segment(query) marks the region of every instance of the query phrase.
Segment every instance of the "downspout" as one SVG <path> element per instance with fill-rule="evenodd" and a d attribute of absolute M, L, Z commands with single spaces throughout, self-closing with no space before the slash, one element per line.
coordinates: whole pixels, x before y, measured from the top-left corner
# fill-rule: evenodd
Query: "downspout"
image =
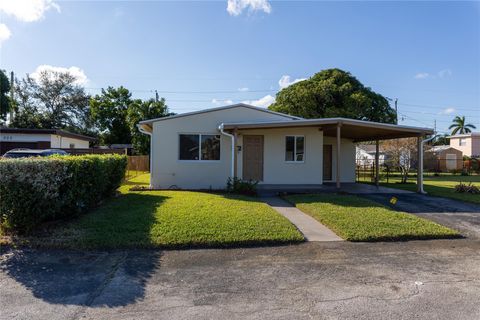
<path fill-rule="evenodd" d="M 152 132 L 149 132 L 144 129 L 141 125 L 137 125 L 138 128 L 141 133 L 145 134 L 150 136 L 150 149 L 149 162 L 150 180 L 150 185 L 152 188 L 151 180 L 152 182 L 152 169 L 153 169 L 152 165 L 153 159 L 152 153 L 153 149 L 153 137 Z"/>
<path fill-rule="evenodd" d="M 426 194 L 423 187 L 423 175 L 424 151 L 423 153 L 424 148 L 424 144 L 434 139 L 435 138 L 435 134 L 433 134 L 432 137 L 422 140 L 420 144 L 419 157 L 418 167 L 417 170 L 419 186 L 418 187 L 418 192 L 421 194 Z M 419 171 L 421 171 L 421 174 L 419 174 Z"/>
<path fill-rule="evenodd" d="M 230 175 L 233 180 L 234 177 L 234 172 L 235 154 L 235 136 L 232 134 L 228 133 L 224 131 L 224 124 L 222 123 L 218 128 L 222 134 L 231 138 L 231 173 Z"/>

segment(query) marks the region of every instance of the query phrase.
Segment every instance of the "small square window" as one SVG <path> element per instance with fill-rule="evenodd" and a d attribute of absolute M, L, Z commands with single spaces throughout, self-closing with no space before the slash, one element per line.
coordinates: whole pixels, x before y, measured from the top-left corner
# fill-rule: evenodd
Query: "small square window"
<path fill-rule="evenodd" d="M 459 141 L 459 146 L 466 146 L 466 139 L 464 138 L 460 138 Z"/>
<path fill-rule="evenodd" d="M 286 136 L 286 138 L 285 161 L 290 162 L 303 162 L 304 160 L 305 139 L 304 136 Z"/>

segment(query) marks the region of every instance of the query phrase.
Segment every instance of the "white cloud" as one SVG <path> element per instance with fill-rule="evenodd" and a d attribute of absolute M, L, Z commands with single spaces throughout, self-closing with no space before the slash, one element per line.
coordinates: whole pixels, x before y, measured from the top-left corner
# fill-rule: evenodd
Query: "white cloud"
<path fill-rule="evenodd" d="M 275 102 L 275 97 L 271 95 L 267 95 L 257 100 L 249 100 L 241 101 L 244 103 L 259 107 L 263 107 L 266 108 Z"/>
<path fill-rule="evenodd" d="M 416 79 L 426 79 L 430 77 L 430 74 L 425 72 L 423 73 L 418 73 L 413 77 Z"/>
<path fill-rule="evenodd" d="M 59 5 L 52 0 L 2 0 L 0 3 L 0 12 L 13 16 L 17 19 L 24 22 L 31 22 L 41 20 L 44 16 L 46 11 L 53 9 L 60 13 L 60 9 Z"/>
<path fill-rule="evenodd" d="M 61 67 L 57 67 L 49 65 L 39 65 L 34 72 L 29 75 L 35 80 L 38 80 L 39 76 L 42 71 L 48 71 L 59 72 L 63 73 L 67 72 L 69 73 L 76 78 L 75 84 L 80 85 L 84 85 L 89 81 L 86 75 L 83 70 L 75 66 L 69 67 L 70 68 Z"/>
<path fill-rule="evenodd" d="M 240 87 L 242 88 L 238 88 L 238 91 L 242 92 L 246 92 L 250 90 L 249 89 L 248 87 Z"/>
<path fill-rule="evenodd" d="M 438 72 L 438 76 L 441 78 L 445 78 L 450 76 L 452 75 L 452 71 L 449 69 L 444 69 Z"/>
<path fill-rule="evenodd" d="M 258 11 L 262 11 L 266 13 L 271 13 L 271 6 L 268 0 L 227 0 L 227 12 L 231 15 L 236 16 L 240 15 L 243 11 L 247 9 L 251 12 Z"/>
<path fill-rule="evenodd" d="M 443 110 L 438 114 L 441 114 L 448 115 L 453 113 L 457 110 L 456 109 L 452 107 L 448 107 L 450 108 L 447 108 Z"/>
<path fill-rule="evenodd" d="M 278 82 L 280 89 L 286 88 L 287 87 L 293 84 L 302 81 L 307 79 L 305 78 L 300 78 L 292 80 L 291 81 L 291 77 L 288 75 L 283 75 Z"/>
<path fill-rule="evenodd" d="M 11 33 L 8 27 L 4 24 L 0 24 L 0 46 L 5 41 L 10 38 L 11 34 Z"/>
<path fill-rule="evenodd" d="M 229 105 L 233 104 L 233 101 L 229 99 L 222 100 L 216 99 L 212 99 L 212 103 L 216 105 Z"/>

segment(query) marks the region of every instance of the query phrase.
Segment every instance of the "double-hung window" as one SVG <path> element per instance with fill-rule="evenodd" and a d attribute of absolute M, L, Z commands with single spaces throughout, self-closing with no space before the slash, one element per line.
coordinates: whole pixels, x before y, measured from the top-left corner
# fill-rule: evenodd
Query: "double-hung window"
<path fill-rule="evenodd" d="M 304 161 L 305 153 L 305 137 L 303 136 L 286 136 L 285 143 L 285 161 L 290 162 L 302 162 Z"/>
<path fill-rule="evenodd" d="M 466 139 L 464 138 L 460 138 L 459 141 L 459 146 L 466 146 L 467 142 L 466 144 Z"/>
<path fill-rule="evenodd" d="M 179 156 L 179 160 L 192 160 L 205 161 L 220 160 L 220 135 L 206 134 L 179 134 L 179 143 L 180 147 Z"/>

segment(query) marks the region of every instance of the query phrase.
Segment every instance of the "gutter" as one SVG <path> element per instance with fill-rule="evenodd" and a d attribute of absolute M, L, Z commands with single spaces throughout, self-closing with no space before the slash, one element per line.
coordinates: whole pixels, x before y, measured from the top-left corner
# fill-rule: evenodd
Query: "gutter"
<path fill-rule="evenodd" d="M 235 152 L 235 139 L 234 135 L 231 134 L 224 131 L 224 123 L 221 123 L 219 127 L 218 128 L 222 134 L 231 138 L 231 173 L 230 175 L 233 180 L 234 177 L 234 170 Z"/>
<path fill-rule="evenodd" d="M 417 175 L 418 175 L 418 171 L 421 171 L 422 174 L 418 176 L 418 189 L 418 193 L 422 194 L 426 194 L 428 193 L 424 191 L 423 184 L 423 177 L 424 149 L 424 144 L 434 139 L 435 138 L 435 134 L 433 134 L 432 137 L 426 139 L 421 141 L 420 145 L 419 156 L 419 161 L 417 171 Z"/>

